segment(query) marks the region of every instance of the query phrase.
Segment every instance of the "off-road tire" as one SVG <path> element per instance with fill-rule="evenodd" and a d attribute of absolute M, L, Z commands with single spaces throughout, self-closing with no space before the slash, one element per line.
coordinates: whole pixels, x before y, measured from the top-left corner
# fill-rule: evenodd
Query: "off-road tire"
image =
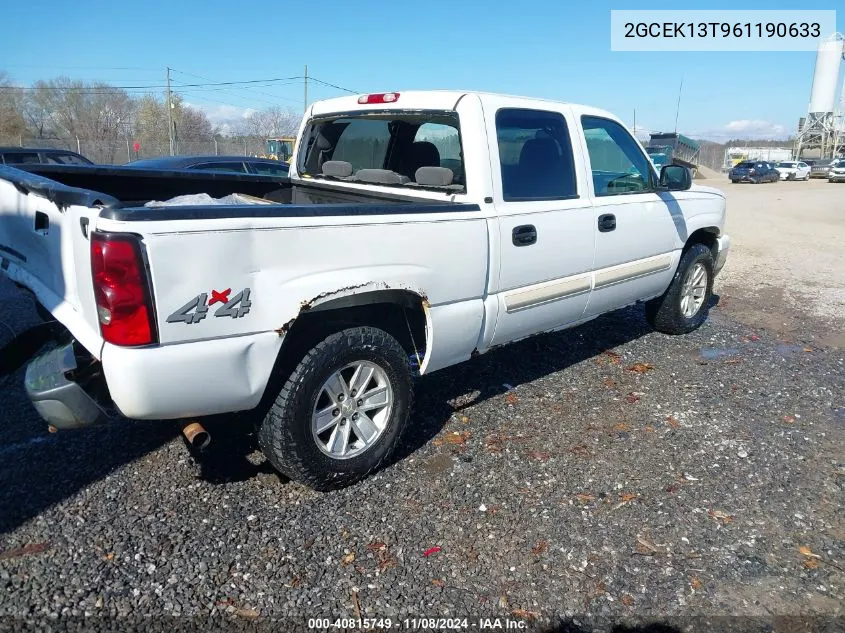
<path fill-rule="evenodd" d="M 695 243 L 686 248 L 682 256 L 675 274 L 669 287 L 662 296 L 646 302 L 645 307 L 646 318 L 653 328 L 660 332 L 673 335 L 686 334 L 696 329 L 706 320 L 712 295 L 714 263 L 711 250 L 703 244 Z M 684 315 L 681 309 L 681 296 L 684 279 L 688 271 L 698 263 L 702 263 L 707 271 L 707 285 L 704 300 L 697 312 L 689 318 Z"/>
<path fill-rule="evenodd" d="M 265 416 L 257 424 L 257 437 L 259 446 L 271 464 L 279 471 L 293 480 L 320 491 L 342 488 L 359 481 L 377 469 L 394 451 L 407 423 L 412 405 L 413 387 L 406 352 L 394 338 L 381 329 L 363 326 L 346 329 L 333 333 L 310 349 L 287 378 Z M 311 433 L 311 417 L 320 388 L 331 373 L 355 360 L 367 360 L 384 369 L 393 390 L 394 404 L 381 436 L 363 453 L 349 459 L 334 459 L 319 449 Z"/>

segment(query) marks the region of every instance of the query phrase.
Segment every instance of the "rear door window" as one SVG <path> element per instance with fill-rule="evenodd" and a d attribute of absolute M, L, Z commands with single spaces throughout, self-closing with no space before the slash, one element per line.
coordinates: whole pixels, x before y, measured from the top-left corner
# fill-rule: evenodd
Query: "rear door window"
<path fill-rule="evenodd" d="M 260 175 L 265 175 L 281 177 L 288 176 L 289 169 L 286 165 L 267 163 L 248 163 L 251 172 Z"/>
<path fill-rule="evenodd" d="M 79 156 L 71 153 L 51 153 L 44 153 L 46 163 L 49 164 L 78 165 L 88 165 L 91 163 Z"/>
<path fill-rule="evenodd" d="M 38 152 L 13 152 L 5 154 L 5 163 L 10 165 L 17 164 L 36 164 L 40 163 Z"/>
<path fill-rule="evenodd" d="M 502 183 L 503 199 L 509 201 L 566 199 L 577 197 L 577 190 L 573 156 L 569 132 L 563 115 L 555 112 L 510 108 L 499 109 L 496 115 L 496 127 Z"/>
<path fill-rule="evenodd" d="M 196 170 L 205 170 L 244 173 L 246 172 L 243 162 L 223 162 L 219 163 L 215 162 L 213 163 L 202 163 L 191 166 L 189 169 Z"/>

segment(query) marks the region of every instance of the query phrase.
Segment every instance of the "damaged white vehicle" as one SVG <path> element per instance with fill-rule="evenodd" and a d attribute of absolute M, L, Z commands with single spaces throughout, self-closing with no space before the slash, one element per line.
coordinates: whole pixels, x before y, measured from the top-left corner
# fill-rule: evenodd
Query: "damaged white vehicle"
<path fill-rule="evenodd" d="M 71 428 L 105 421 L 110 410 L 140 420 L 192 420 L 213 414 L 256 410 L 258 444 L 275 468 L 319 490 L 345 485 L 373 471 L 391 453 L 409 419 L 414 374 L 425 375 L 501 345 L 542 332 L 567 328 L 641 300 L 649 320 L 661 333 L 682 334 L 697 328 L 706 319 L 714 277 L 725 262 L 731 241 L 724 233 L 725 199 L 721 191 L 692 185 L 687 169 L 670 165 L 657 174 L 644 149 L 616 117 L 594 108 L 527 98 L 460 92 L 403 92 L 334 99 L 312 104 L 302 124 L 288 178 L 274 180 L 269 190 L 240 204 L 145 206 L 147 202 L 192 193 L 189 178 L 147 173 L 142 187 L 119 168 L 0 168 L 0 268 L 63 324 L 63 338 L 28 366 L 25 386 L 38 412 L 54 427 Z M 211 195 L 256 194 L 242 181 L 208 181 Z"/>

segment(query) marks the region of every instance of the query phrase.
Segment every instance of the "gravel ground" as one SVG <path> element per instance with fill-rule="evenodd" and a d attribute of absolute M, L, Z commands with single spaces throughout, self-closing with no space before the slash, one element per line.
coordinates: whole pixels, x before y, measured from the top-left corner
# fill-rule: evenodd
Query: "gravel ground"
<path fill-rule="evenodd" d="M 836 345 L 837 323 L 783 302 L 773 309 L 757 291 L 744 293 L 736 274 L 726 276 L 707 324 L 687 337 L 669 337 L 650 331 L 639 307 L 618 311 L 579 328 L 513 345 L 420 381 L 412 429 L 396 461 L 361 485 L 322 495 L 278 478 L 243 438 L 215 428 L 216 454 L 201 468 L 192 461 L 172 423 L 124 422 L 107 428 L 50 435 L 26 400 L 20 370 L 0 378 L 0 628 L 40 629 L 49 615 L 83 628 L 208 630 L 209 623 L 252 626 L 254 630 L 299 630 L 313 617 L 467 617 L 475 629 L 481 617 L 507 617 L 543 631 L 678 631 L 682 630 L 841 631 L 845 626 L 845 525 L 843 508 L 845 412 L 845 351 Z M 35 322 L 33 305 L 0 276 L 0 346 Z M 734 238 L 740 264 L 751 246 Z M 770 294 L 786 282 L 768 277 Z M 806 616 L 812 620 L 772 620 L 773 616 Z M 645 626 L 653 618 L 667 626 Z"/>
<path fill-rule="evenodd" d="M 220 615 L 249 622 L 284 616 L 315 617 L 510 616 L 544 628 L 565 621 L 568 630 L 600 630 L 591 618 L 660 617 L 669 622 L 693 615 L 843 615 L 845 551 L 842 496 L 844 415 L 843 352 L 746 328 L 717 305 L 703 329 L 682 338 L 651 333 L 637 307 L 619 311 L 573 331 L 536 338 L 421 380 L 413 428 L 398 461 L 361 484 L 323 495 L 279 479 L 252 453 L 246 461 L 225 438 L 228 459 L 198 470 L 170 424 L 125 422 L 104 430 L 49 435 L 24 398 L 20 371 L 4 379 L 0 455 L 0 615 L 23 617 L 102 615 L 127 618 L 143 615 L 194 616 Z M 3 282 L 2 321 L 32 317 L 26 298 L 8 298 L 10 284 Z M 725 620 L 745 630 L 752 620 Z"/>
<path fill-rule="evenodd" d="M 734 315 L 746 322 L 763 322 L 766 327 L 785 334 L 808 330 L 802 322 L 807 315 L 831 325 L 816 332 L 817 336 L 826 337 L 825 344 L 845 347 L 845 252 L 842 245 L 845 241 L 845 185 L 829 183 L 826 179 L 815 179 L 805 182 L 782 182 L 760 185 L 730 184 L 723 179 L 700 182 L 722 189 L 727 195 L 728 213 L 727 230 L 735 244 L 720 281 L 725 295 L 736 295 L 742 299 L 734 307 Z"/>

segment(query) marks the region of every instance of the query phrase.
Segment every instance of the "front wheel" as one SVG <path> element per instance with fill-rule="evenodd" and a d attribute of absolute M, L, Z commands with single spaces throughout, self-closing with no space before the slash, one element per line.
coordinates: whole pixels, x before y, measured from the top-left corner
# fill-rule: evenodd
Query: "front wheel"
<path fill-rule="evenodd" d="M 372 327 L 354 327 L 331 334 L 308 352 L 285 382 L 268 413 L 258 425 L 257 434 L 259 446 L 274 467 L 292 479 L 318 490 L 341 488 L 360 480 L 378 468 L 395 449 L 409 416 L 412 400 L 412 383 L 406 354 L 401 345 L 385 331 Z"/>
<path fill-rule="evenodd" d="M 683 253 L 676 272 L 666 292 L 660 297 L 648 301 L 645 306 L 647 319 L 655 330 L 668 334 L 685 334 L 698 328 L 706 319 L 712 294 L 714 262 L 711 250 L 703 244 L 693 244 Z"/>

